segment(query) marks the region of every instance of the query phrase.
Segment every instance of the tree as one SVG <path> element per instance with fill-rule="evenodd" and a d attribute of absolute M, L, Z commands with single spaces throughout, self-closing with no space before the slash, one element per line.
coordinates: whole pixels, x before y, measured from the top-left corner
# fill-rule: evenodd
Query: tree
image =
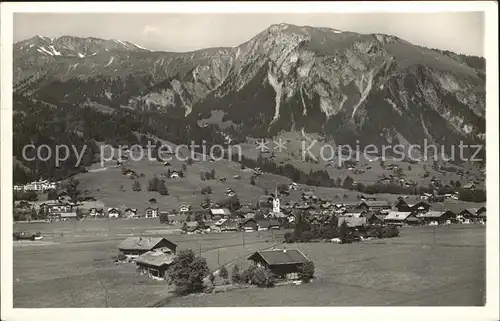
<path fill-rule="evenodd" d="M 134 180 L 132 184 L 132 190 L 135 191 L 141 191 L 141 188 L 140 183 L 136 180 Z"/>
<path fill-rule="evenodd" d="M 313 232 L 309 230 L 310 231 L 304 231 L 301 236 L 301 241 L 305 242 L 309 242 L 314 239 L 315 236 Z"/>
<path fill-rule="evenodd" d="M 203 181 L 205 181 L 206 177 L 206 173 L 205 172 L 201 172 L 200 175 L 200 179 Z"/>
<path fill-rule="evenodd" d="M 57 195 L 57 191 L 54 189 L 52 189 L 48 191 L 47 198 L 49 200 L 57 200 L 58 196 Z"/>
<path fill-rule="evenodd" d="M 411 171 L 412 169 L 411 165 L 408 165 L 408 171 Z"/>
<path fill-rule="evenodd" d="M 161 180 L 160 179 L 157 190 L 161 195 L 169 195 L 168 190 L 165 184 L 165 181 Z"/>
<path fill-rule="evenodd" d="M 187 171 L 187 165 L 186 164 L 182 164 L 181 168 L 183 172 L 184 170 L 184 172 Z"/>
<path fill-rule="evenodd" d="M 313 261 L 306 261 L 299 270 L 298 275 L 299 279 L 303 281 L 304 283 L 308 283 L 314 276 L 315 267 Z"/>
<path fill-rule="evenodd" d="M 161 212 L 159 216 L 160 223 L 163 224 L 167 224 L 169 223 L 168 212 L 164 211 L 166 212 Z"/>
<path fill-rule="evenodd" d="M 251 284 L 257 285 L 259 287 L 266 288 L 273 287 L 275 283 L 275 279 L 274 276 L 271 271 L 262 267 L 257 267 L 253 273 L 252 279 L 251 280 Z"/>
<path fill-rule="evenodd" d="M 76 202 L 79 194 L 80 194 L 80 191 L 78 189 L 79 181 L 74 179 L 75 178 L 71 177 L 70 178 L 67 183 L 66 188 L 66 192 L 73 202 Z"/>
<path fill-rule="evenodd" d="M 228 272 L 225 266 L 223 266 L 220 268 L 219 275 L 225 280 L 229 279 L 228 278 Z"/>
<path fill-rule="evenodd" d="M 346 221 L 344 220 L 340 226 L 339 232 L 341 241 L 343 243 L 347 243 L 347 239 L 349 231 L 349 229 Z"/>
<path fill-rule="evenodd" d="M 159 180 L 157 177 L 153 177 L 148 183 L 148 187 L 147 190 L 150 191 L 157 191 L 157 187 Z"/>
<path fill-rule="evenodd" d="M 187 249 L 180 252 L 174 259 L 172 264 L 169 269 L 170 284 L 174 284 L 176 288 L 176 292 L 181 295 L 192 293 L 200 292 L 204 289 L 203 280 L 209 273 L 209 271 L 206 259 L 196 255 L 191 249 Z"/>
<path fill-rule="evenodd" d="M 215 169 L 212 169 L 210 172 L 210 177 L 211 179 L 215 179 Z"/>
<path fill-rule="evenodd" d="M 250 179 L 250 183 L 251 185 L 255 185 L 256 181 L 255 183 L 255 179 L 254 176 L 251 176 Z"/>
<path fill-rule="evenodd" d="M 214 274 L 212 272 L 209 277 L 209 279 L 213 286 L 214 284 L 215 286 L 215 278 L 216 278 Z"/>
<path fill-rule="evenodd" d="M 250 265 L 247 269 L 243 271 L 240 277 L 240 280 L 242 283 L 249 284 L 251 283 L 256 267 L 255 265 Z"/>
<path fill-rule="evenodd" d="M 231 275 L 232 282 L 233 284 L 237 284 L 241 283 L 241 279 L 239 269 L 239 267 L 236 263 L 233 267 Z"/>
<path fill-rule="evenodd" d="M 209 208 L 211 203 L 211 200 L 207 195 L 203 201 L 202 200 L 201 207 L 205 209 Z"/>
<path fill-rule="evenodd" d="M 342 186 L 345 189 L 351 189 L 353 188 L 353 184 L 354 180 L 349 176 L 347 176 L 344 180 Z"/>
<path fill-rule="evenodd" d="M 289 232 L 286 232 L 284 235 L 284 241 L 287 243 L 294 243 L 295 241 L 295 239 L 293 233 Z"/>

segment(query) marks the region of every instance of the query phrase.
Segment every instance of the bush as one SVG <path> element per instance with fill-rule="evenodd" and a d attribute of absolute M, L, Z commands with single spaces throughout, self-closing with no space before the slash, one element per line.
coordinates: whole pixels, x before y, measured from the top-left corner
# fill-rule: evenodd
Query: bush
<path fill-rule="evenodd" d="M 233 284 L 237 284 L 241 283 L 241 279 L 239 271 L 239 269 L 238 265 L 234 265 L 231 275 L 232 280 Z"/>
<path fill-rule="evenodd" d="M 127 260 L 127 258 L 125 254 L 121 253 L 119 253 L 116 258 L 116 261 L 123 261 Z"/>
<path fill-rule="evenodd" d="M 206 259 L 195 255 L 191 249 L 181 251 L 175 258 L 169 270 L 170 284 L 174 283 L 176 287 L 175 292 L 181 295 L 203 291 L 204 287 L 203 279 L 206 277 L 209 272 Z"/>
<path fill-rule="evenodd" d="M 399 231 L 397 227 L 395 226 L 386 226 L 388 227 L 384 227 L 380 230 L 379 235 L 380 238 L 387 238 L 396 237 L 399 235 Z"/>
<path fill-rule="evenodd" d="M 295 243 L 295 238 L 294 234 L 290 232 L 286 232 L 284 235 L 284 239 L 285 243 Z"/>
<path fill-rule="evenodd" d="M 313 232 L 309 231 L 304 231 L 301 236 L 301 241 L 304 242 L 309 242 L 315 238 L 315 236 Z"/>
<path fill-rule="evenodd" d="M 250 284 L 254 274 L 255 269 L 256 271 L 256 266 L 254 265 L 250 265 L 247 269 L 243 271 L 240 277 L 240 281 L 243 283 Z"/>
<path fill-rule="evenodd" d="M 314 263 L 311 261 L 306 261 L 300 269 L 298 275 L 299 279 L 303 281 L 304 283 L 308 283 L 314 276 L 314 272 L 315 268 Z"/>
<path fill-rule="evenodd" d="M 209 279 L 213 286 L 214 284 L 215 286 L 215 278 L 216 278 L 214 274 L 212 272 L 209 277 Z"/>
<path fill-rule="evenodd" d="M 275 279 L 273 273 L 268 270 L 262 267 L 257 267 L 254 272 L 251 280 L 251 284 L 256 285 L 262 288 L 266 288 L 273 287 L 275 283 Z"/>

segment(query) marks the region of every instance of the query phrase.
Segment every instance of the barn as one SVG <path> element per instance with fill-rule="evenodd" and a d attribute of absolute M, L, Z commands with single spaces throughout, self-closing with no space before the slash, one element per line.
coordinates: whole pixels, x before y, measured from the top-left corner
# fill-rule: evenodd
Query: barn
<path fill-rule="evenodd" d="M 248 259 L 258 266 L 264 267 L 268 269 L 277 277 L 283 279 L 288 279 L 292 280 L 298 278 L 298 273 L 305 262 L 310 261 L 299 249 L 274 249 L 272 250 L 268 250 L 258 251 L 251 255 Z"/>

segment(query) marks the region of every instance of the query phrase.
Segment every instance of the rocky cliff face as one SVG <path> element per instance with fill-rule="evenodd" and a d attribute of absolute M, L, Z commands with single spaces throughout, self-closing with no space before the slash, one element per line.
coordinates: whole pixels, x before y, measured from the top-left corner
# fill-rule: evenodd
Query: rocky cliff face
<path fill-rule="evenodd" d="M 233 48 L 215 48 L 186 53 L 153 52 L 127 42 L 89 38 L 62 37 L 55 39 L 37 37 L 14 44 L 14 82 L 16 91 L 51 103 L 66 102 L 77 104 L 96 103 L 116 108 L 146 109 L 172 113 L 198 120 L 209 117 L 215 111 L 224 112 L 223 121 L 231 121 L 240 136 L 270 136 L 284 130 L 301 130 L 326 134 L 338 143 L 381 144 L 394 141 L 419 142 L 426 138 L 447 144 L 454 143 L 458 140 L 483 141 L 485 128 L 485 87 L 484 70 L 455 55 L 416 46 L 394 36 L 375 34 L 360 34 L 325 28 L 301 27 L 285 24 L 271 26 L 245 43 Z"/>

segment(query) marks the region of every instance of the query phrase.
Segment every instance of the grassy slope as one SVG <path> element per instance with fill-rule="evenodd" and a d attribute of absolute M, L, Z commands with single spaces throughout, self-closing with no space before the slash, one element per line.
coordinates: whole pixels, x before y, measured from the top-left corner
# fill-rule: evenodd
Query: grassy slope
<path fill-rule="evenodd" d="M 146 157 L 138 161 L 131 160 L 125 164 L 126 168 L 134 169 L 138 174 L 143 173 L 145 177 L 136 179 L 141 183 L 142 192 L 132 192 L 132 180 L 121 174 L 121 169 L 110 162 L 105 164 L 103 169 L 100 164 L 95 164 L 88 173 L 80 174 L 76 177 L 80 182 L 80 189 L 89 191 L 91 195 L 102 201 L 108 207 L 134 207 L 142 210 L 148 206 L 148 200 L 153 197 L 157 199 L 160 208 L 165 210 L 178 209 L 182 205 L 188 204 L 198 206 L 204 197 L 200 192 L 203 187 L 210 186 L 214 192 L 209 197 L 215 201 L 225 199 L 224 191 L 229 187 L 236 191 L 242 203 L 255 203 L 259 196 L 263 194 L 265 189 L 273 191 L 277 184 L 291 182 L 288 178 L 272 174 L 264 174 L 257 179 L 255 186 L 250 184 L 251 169 L 242 169 L 238 163 L 225 160 L 210 162 L 207 156 L 204 161 L 201 155 L 196 155 L 201 159 L 188 167 L 185 178 L 179 179 L 167 179 L 167 186 L 170 195 L 162 196 L 155 192 L 147 192 L 148 181 L 155 175 L 159 177 L 162 173 L 166 173 L 168 168 L 158 161 L 149 161 L 145 152 Z M 381 174 L 388 176 L 390 172 L 381 168 L 378 161 L 370 162 L 362 157 L 356 168 L 366 170 L 365 174 L 356 174 L 346 169 L 338 169 L 333 166 L 325 167 L 324 163 L 316 164 L 304 163 L 300 159 L 301 133 L 286 133 L 281 137 L 285 140 L 291 140 L 287 145 L 287 150 L 282 153 L 275 152 L 276 162 L 291 163 L 295 166 L 307 172 L 311 169 L 326 169 L 332 178 L 344 178 L 349 175 L 359 182 L 366 184 L 374 183 Z M 450 180 L 456 180 L 460 177 L 453 173 L 448 173 L 444 176 L 433 170 L 428 162 L 427 169 L 431 174 L 426 180 L 421 178 L 424 171 L 423 164 L 411 164 L 411 171 L 408 171 L 408 163 L 400 162 L 408 180 L 419 182 L 424 186 L 428 185 L 432 176 L 440 178 L 447 184 Z M 354 201 L 359 193 L 339 188 L 330 188 L 306 186 L 304 188 L 314 191 L 321 197 L 334 200 Z M 217 177 L 224 177 L 228 180 L 223 183 L 217 180 L 202 181 L 199 174 L 203 171 L 209 171 L 214 169 Z M 258 154 L 255 143 L 240 144 L 246 157 L 256 158 Z M 379 198 L 394 201 L 399 195 L 380 194 L 375 196 Z M 300 190 L 292 193 L 283 200 L 297 200 L 300 196 Z M 183 162 L 173 159 L 170 168 L 180 170 Z M 189 155 L 188 150 L 182 149 L 181 154 L 184 158 Z M 233 179 L 233 175 L 241 175 L 241 180 Z M 464 168 L 477 173 L 472 166 Z M 463 185 L 467 180 L 465 176 L 461 180 Z M 173 148 L 177 146 L 163 140 Z M 294 150 L 295 160 L 290 154 Z M 414 201 L 415 197 L 411 196 L 409 201 Z M 386 165 L 396 162 L 386 161 Z M 370 165 L 372 169 L 365 169 Z M 123 191 L 119 191 L 123 184 Z M 104 154 L 109 157 L 109 152 Z M 115 149 L 115 155 L 119 154 Z M 133 154 L 138 158 L 139 154 Z M 346 194 L 347 198 L 343 199 Z"/>

